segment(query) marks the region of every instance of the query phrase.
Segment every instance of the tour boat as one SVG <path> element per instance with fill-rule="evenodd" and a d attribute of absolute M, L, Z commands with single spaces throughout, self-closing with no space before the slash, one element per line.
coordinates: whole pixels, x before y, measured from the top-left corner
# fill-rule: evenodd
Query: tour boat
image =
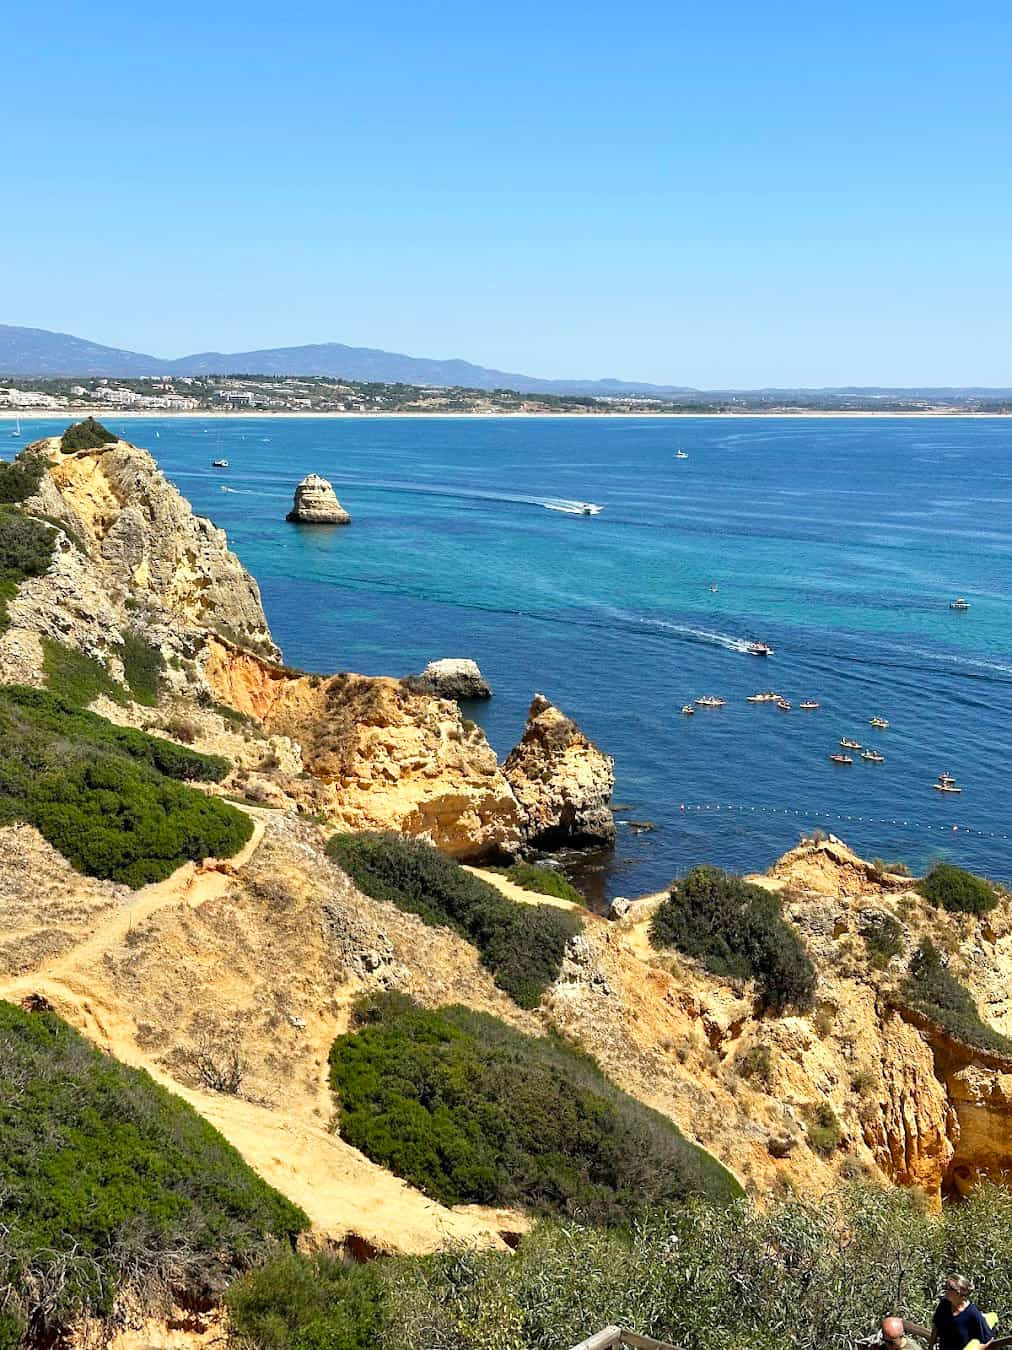
<path fill-rule="evenodd" d="M 948 603 L 950 610 L 964 611 L 970 609 L 970 604 L 964 598 L 960 597 Z"/>
<path fill-rule="evenodd" d="M 802 700 L 799 704 L 799 708 L 803 710 L 815 710 L 820 708 L 820 705 L 817 701 L 808 699 L 809 700 Z"/>
<path fill-rule="evenodd" d="M 875 728 L 882 729 L 886 729 L 890 726 L 888 720 L 878 716 L 870 718 L 869 725 Z"/>
<path fill-rule="evenodd" d="M 768 645 L 760 641 L 755 641 L 750 643 L 747 650 L 749 654 L 766 657 L 773 655 L 773 649 Z"/>
<path fill-rule="evenodd" d="M 216 459 L 212 461 L 212 467 L 226 469 L 230 467 L 229 460 L 223 458 L 221 459 Z"/>
<path fill-rule="evenodd" d="M 695 709 L 691 704 L 682 705 L 681 713 L 688 716 L 694 715 Z"/>
<path fill-rule="evenodd" d="M 861 744 L 855 740 L 847 738 L 841 738 L 839 743 L 842 748 L 859 750 L 862 748 Z"/>
<path fill-rule="evenodd" d="M 853 764 L 853 759 L 848 755 L 837 753 L 831 753 L 828 757 L 832 762 L 840 764 L 845 764 L 849 765 Z"/>
<path fill-rule="evenodd" d="M 869 748 L 863 751 L 861 755 L 863 761 L 875 763 L 885 763 L 885 757 L 878 752 Z"/>

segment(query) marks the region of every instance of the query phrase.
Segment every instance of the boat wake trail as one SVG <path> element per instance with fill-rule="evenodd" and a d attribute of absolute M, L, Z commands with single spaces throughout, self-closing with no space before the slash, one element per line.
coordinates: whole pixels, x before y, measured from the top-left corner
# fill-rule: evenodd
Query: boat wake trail
<path fill-rule="evenodd" d="M 657 619 L 641 619 L 640 623 L 644 626 L 662 631 L 675 633 L 690 640 L 720 647 L 729 651 L 745 654 L 749 654 L 750 640 L 714 631 Z"/>

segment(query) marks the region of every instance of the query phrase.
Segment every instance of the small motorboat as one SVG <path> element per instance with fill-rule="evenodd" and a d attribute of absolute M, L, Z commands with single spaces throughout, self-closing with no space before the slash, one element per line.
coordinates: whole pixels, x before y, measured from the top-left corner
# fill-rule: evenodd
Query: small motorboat
<path fill-rule="evenodd" d="M 885 763 L 885 757 L 875 750 L 868 748 L 861 752 L 861 760 L 873 763 Z"/>
<path fill-rule="evenodd" d="M 725 706 L 726 700 L 720 698 L 715 696 L 703 696 L 694 700 L 696 706 L 701 707 L 717 708 Z"/>
<path fill-rule="evenodd" d="M 687 704 L 682 706 L 681 711 L 682 714 L 688 716 L 693 716 L 695 712 L 695 709 L 692 704 Z"/>
<path fill-rule="evenodd" d="M 860 750 L 862 748 L 861 744 L 855 740 L 847 738 L 842 738 L 839 742 L 840 746 L 846 749 Z"/>
<path fill-rule="evenodd" d="M 767 657 L 773 655 L 773 649 L 765 643 L 760 641 L 755 641 L 750 643 L 747 649 L 748 653 L 757 656 Z"/>
<path fill-rule="evenodd" d="M 222 469 L 228 469 L 230 466 L 228 459 L 223 458 L 221 459 L 216 459 L 212 461 L 212 467 Z"/>
<path fill-rule="evenodd" d="M 971 604 L 962 597 L 959 597 L 954 600 L 949 602 L 949 606 L 950 610 L 965 611 L 969 609 Z"/>
<path fill-rule="evenodd" d="M 709 588 L 711 593 L 717 593 L 719 589 L 718 585 L 712 582 Z"/>
<path fill-rule="evenodd" d="M 820 708 L 820 704 L 816 700 L 807 699 L 801 701 L 798 706 L 802 710 L 816 710 Z"/>
<path fill-rule="evenodd" d="M 844 764 L 849 765 L 853 764 L 853 760 L 851 756 L 839 753 L 831 753 L 828 757 L 830 761 L 839 764 Z"/>
<path fill-rule="evenodd" d="M 869 725 L 878 729 L 886 729 L 890 726 L 888 720 L 878 716 L 870 718 Z"/>
<path fill-rule="evenodd" d="M 782 711 L 792 711 L 792 704 L 787 700 L 783 698 L 776 699 L 776 706 Z"/>
<path fill-rule="evenodd" d="M 684 449 L 679 449 L 675 454 L 674 458 L 680 460 L 684 460 L 688 458 L 688 453 L 683 450 Z"/>
<path fill-rule="evenodd" d="M 956 783 L 955 778 L 947 773 L 938 774 L 938 780 L 932 785 L 935 790 L 946 793 L 960 793 L 961 789 Z"/>

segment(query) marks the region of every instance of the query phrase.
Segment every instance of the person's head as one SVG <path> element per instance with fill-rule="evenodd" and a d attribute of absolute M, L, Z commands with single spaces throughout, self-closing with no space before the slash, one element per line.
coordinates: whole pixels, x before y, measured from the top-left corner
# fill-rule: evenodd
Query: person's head
<path fill-rule="evenodd" d="M 898 1316 L 889 1316 L 883 1320 L 881 1328 L 881 1339 L 883 1344 L 893 1350 L 900 1350 L 904 1339 L 904 1326 L 903 1319 Z"/>
<path fill-rule="evenodd" d="M 961 1275 L 948 1275 L 945 1280 L 943 1293 L 945 1298 L 954 1307 L 958 1307 L 969 1298 L 971 1288 L 969 1280 Z"/>

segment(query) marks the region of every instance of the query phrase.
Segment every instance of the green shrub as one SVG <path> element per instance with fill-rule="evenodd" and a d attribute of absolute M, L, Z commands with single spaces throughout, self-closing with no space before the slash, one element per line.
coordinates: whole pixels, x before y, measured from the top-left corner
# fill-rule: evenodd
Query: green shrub
<path fill-rule="evenodd" d="M 61 448 L 65 454 L 102 447 L 118 440 L 117 436 L 91 416 L 82 421 L 71 425 L 61 436 Z"/>
<path fill-rule="evenodd" d="M 806 1133 L 809 1145 L 816 1152 L 824 1156 L 832 1154 L 845 1139 L 845 1132 L 832 1106 L 827 1101 L 817 1104 L 806 1127 Z"/>
<path fill-rule="evenodd" d="M 144 706 L 156 706 L 159 698 L 163 671 L 163 659 L 159 648 L 135 634 L 129 633 L 124 635 L 120 656 L 123 665 L 126 682 L 135 701 Z"/>
<path fill-rule="evenodd" d="M 21 453 L 12 463 L 0 463 L 0 503 L 18 503 L 34 495 L 38 488 L 46 469 L 46 461 L 36 454 Z"/>
<path fill-rule="evenodd" d="M 0 632 L 4 631 L 9 624 L 8 606 L 16 595 L 19 585 L 28 577 L 44 574 L 52 559 L 55 533 L 37 520 L 25 516 L 8 506 L 0 505 Z"/>
<path fill-rule="evenodd" d="M 112 678 L 104 664 L 98 659 L 46 636 L 41 639 L 43 650 L 43 669 L 49 690 L 59 698 L 77 707 L 85 707 L 103 694 L 112 701 L 121 705 L 129 702 L 126 690 Z"/>
<path fill-rule="evenodd" d="M 971 873 L 947 863 L 937 863 L 916 886 L 917 891 L 933 904 L 948 911 L 980 915 L 988 913 L 998 902 L 998 892 L 992 883 Z"/>
<path fill-rule="evenodd" d="M 183 786 L 177 779 L 212 779 L 228 769 L 225 762 L 127 728 L 121 728 L 41 691 L 9 686 L 0 689 L 0 825 L 22 820 L 32 824 L 81 872 L 134 887 L 165 878 L 185 860 L 233 856 L 249 838 L 253 827 L 248 817 L 219 799 Z"/>
<path fill-rule="evenodd" d="M 493 870 L 502 873 L 509 881 L 527 891 L 560 899 L 586 907 L 586 897 L 561 874 L 553 868 L 520 862 L 506 868 Z"/>
<path fill-rule="evenodd" d="M 844 1350 L 861 1342 L 885 1315 L 895 1313 L 928 1325 L 938 1301 L 939 1274 L 957 1264 L 972 1270 L 978 1304 L 987 1309 L 1012 1307 L 1012 1194 L 984 1182 L 967 1201 L 932 1216 L 911 1192 L 849 1185 L 825 1199 L 812 1196 L 765 1205 L 693 1206 L 644 1224 L 630 1234 L 551 1223 L 540 1223 L 513 1254 L 450 1248 L 433 1257 L 389 1266 L 390 1312 L 382 1350 L 433 1350 L 568 1350 L 592 1332 L 614 1323 L 688 1350 L 708 1350 L 717 1343 L 757 1350 Z"/>
<path fill-rule="evenodd" d="M 375 1267 L 353 1266 L 323 1252 L 307 1257 L 290 1252 L 281 1254 L 232 1285 L 226 1297 L 229 1319 L 229 1340 L 232 1345 L 267 1350 L 375 1350 L 383 1344 L 383 1286 Z"/>
<path fill-rule="evenodd" d="M 655 913 L 649 934 L 654 947 L 673 947 L 701 961 L 712 973 L 754 979 L 765 1006 L 778 1012 L 790 1006 L 804 1011 L 812 1005 L 816 982 L 815 969 L 798 934 L 782 917 L 779 896 L 710 866 L 697 866 L 675 884 Z"/>
<path fill-rule="evenodd" d="M 911 958 L 908 974 L 899 991 L 900 1000 L 968 1044 L 1003 1055 L 1012 1055 L 1012 1041 L 983 1022 L 971 993 L 947 969 L 940 954 L 930 939 L 924 938 Z"/>
<path fill-rule="evenodd" d="M 725 1199 L 741 1191 L 732 1177 L 714 1159 L 686 1141 L 671 1121 L 627 1096 L 605 1077 L 593 1059 L 558 1037 L 526 1037 L 495 1018 L 456 1007 L 427 1012 L 402 995 L 379 995 L 362 1003 L 356 1031 L 338 1038 L 330 1052 L 331 1082 L 339 1103 L 339 1128 L 344 1139 L 442 1203 L 522 1204 L 537 1211 L 570 1213 L 595 1222 L 624 1222 L 652 1205 L 678 1204 L 693 1194 Z"/>
<path fill-rule="evenodd" d="M 233 1269 L 269 1253 L 277 1238 L 289 1243 L 308 1222 L 304 1214 L 257 1177 L 237 1152 L 188 1105 L 155 1083 L 145 1072 L 127 1067 L 103 1054 L 53 1014 L 30 1014 L 0 1002 L 0 1192 L 4 1197 L 0 1242 L 0 1284 L 8 1317 L 28 1326 L 34 1344 L 51 1343 L 52 1335 L 81 1314 L 107 1315 L 122 1288 L 166 1282 L 179 1291 L 221 1289 Z"/>
<path fill-rule="evenodd" d="M 418 915 L 429 925 L 450 927 L 474 943 L 496 983 L 524 1007 L 535 1007 L 545 989 L 558 977 L 567 941 L 580 929 L 579 918 L 547 906 L 527 905 L 513 902 L 426 843 L 389 833 L 337 834 L 327 844 L 327 852 L 367 895 Z"/>
<path fill-rule="evenodd" d="M 740 1076 L 748 1080 L 756 1080 L 765 1085 L 769 1082 L 772 1064 L 771 1052 L 768 1045 L 761 1043 L 756 1043 L 747 1050 L 737 1055 L 734 1061 L 734 1067 Z"/>
<path fill-rule="evenodd" d="M 885 969 L 891 959 L 902 952 L 904 944 L 904 930 L 899 921 L 891 914 L 885 911 L 875 911 L 865 917 L 860 923 L 859 932 L 865 943 L 872 966 L 877 969 Z"/>

